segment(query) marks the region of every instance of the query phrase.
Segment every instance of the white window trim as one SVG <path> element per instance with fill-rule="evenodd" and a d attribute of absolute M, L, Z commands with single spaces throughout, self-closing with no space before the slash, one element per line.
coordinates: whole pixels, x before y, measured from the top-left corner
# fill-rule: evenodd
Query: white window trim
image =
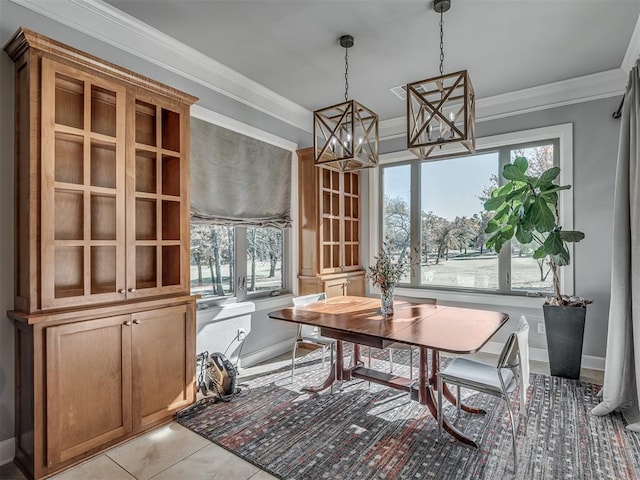
<path fill-rule="evenodd" d="M 291 152 L 291 204 L 290 209 L 292 220 L 292 225 L 288 233 L 289 239 L 285 243 L 288 257 L 285 274 L 287 287 L 292 293 L 297 294 L 298 248 L 297 236 L 298 226 L 298 167 L 297 156 L 298 144 L 260 129 L 197 105 L 191 107 L 190 115 L 199 119 L 235 132 L 278 147 Z M 203 308 L 207 308 L 212 303 L 212 299 L 202 299 Z M 251 302 L 260 301 L 259 297 L 254 299 L 246 298 L 242 302 Z M 235 294 L 232 298 L 220 299 L 224 304 L 226 300 L 235 301 Z"/>
<path fill-rule="evenodd" d="M 528 143 L 555 138 L 559 140 L 561 174 L 559 180 L 560 184 L 569 184 L 573 186 L 573 123 L 565 123 L 556 125 L 484 137 L 478 138 L 476 142 L 476 151 L 523 143 Z M 419 296 L 455 297 L 459 299 L 468 297 L 473 303 L 499 305 L 513 305 L 514 301 L 520 303 L 524 301 L 537 304 L 541 303 L 539 299 L 511 295 L 479 292 L 467 293 L 456 293 L 438 290 L 402 288 L 403 293 L 409 294 L 413 292 Z M 379 250 L 380 245 L 377 225 L 380 221 L 380 169 L 369 169 L 369 219 L 371 227 L 369 231 L 369 266 L 375 262 L 374 257 Z M 560 214 L 560 222 L 565 230 L 573 230 L 574 226 L 573 207 L 573 189 L 561 191 Z M 561 291 L 567 294 L 574 294 L 575 256 L 574 243 L 568 245 L 572 260 L 570 266 L 561 268 L 560 283 Z M 409 160 L 419 161 L 410 151 L 399 151 L 380 155 L 379 160 L 379 165 L 388 165 Z M 417 290 L 425 293 L 420 295 Z M 461 155 L 465 152 L 460 150 Z"/>

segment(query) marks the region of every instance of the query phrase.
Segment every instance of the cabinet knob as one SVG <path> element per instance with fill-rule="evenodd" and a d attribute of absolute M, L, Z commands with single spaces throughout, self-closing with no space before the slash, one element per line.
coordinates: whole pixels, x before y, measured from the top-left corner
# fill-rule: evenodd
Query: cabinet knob
<path fill-rule="evenodd" d="M 119 288 L 118 293 L 122 294 L 126 294 L 126 290 L 124 289 L 120 289 Z"/>
<path fill-rule="evenodd" d="M 129 288 L 128 291 L 132 293 L 137 291 L 136 290 L 135 288 L 134 288 Z"/>
<path fill-rule="evenodd" d="M 128 320 L 126 321 L 124 321 L 124 325 L 127 326 L 131 326 L 132 324 L 132 322 Z"/>
<path fill-rule="evenodd" d="M 133 322 L 134 324 L 138 325 L 142 322 L 138 319 L 134 319 Z"/>

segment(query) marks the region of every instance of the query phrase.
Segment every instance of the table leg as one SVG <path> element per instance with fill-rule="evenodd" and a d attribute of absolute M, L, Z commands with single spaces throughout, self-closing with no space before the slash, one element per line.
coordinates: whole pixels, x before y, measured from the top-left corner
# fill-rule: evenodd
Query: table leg
<path fill-rule="evenodd" d="M 431 374 L 427 377 L 428 364 L 428 353 L 425 347 L 420 347 L 419 370 L 419 400 L 421 404 L 426 405 L 432 415 L 437 423 L 438 417 L 437 402 L 434 395 L 434 388 L 437 388 L 436 378 L 434 373 L 438 367 L 438 356 L 435 350 L 432 355 Z M 478 446 L 476 442 L 467 436 L 450 423 L 446 417 L 443 420 L 443 427 L 449 434 L 457 440 L 472 447 L 477 448 Z"/>
<path fill-rule="evenodd" d="M 432 355 L 432 362 L 431 377 L 433 384 L 433 388 L 437 391 L 437 386 L 436 377 L 437 373 L 440 369 L 439 353 L 437 350 L 433 350 Z M 446 382 L 443 386 L 443 395 L 452 405 L 457 406 L 457 399 L 455 395 L 451 392 Z M 482 414 L 486 414 L 485 410 L 472 407 L 460 402 L 461 403 L 459 407 L 464 411 L 470 413 Z"/>
<path fill-rule="evenodd" d="M 315 386 L 306 386 L 301 389 L 304 391 L 314 393 L 320 392 L 332 386 L 336 381 L 341 382 L 345 376 L 345 372 L 343 358 L 343 343 L 339 339 L 336 343 L 336 357 L 333 365 L 332 365 L 328 376 L 321 385 Z"/>

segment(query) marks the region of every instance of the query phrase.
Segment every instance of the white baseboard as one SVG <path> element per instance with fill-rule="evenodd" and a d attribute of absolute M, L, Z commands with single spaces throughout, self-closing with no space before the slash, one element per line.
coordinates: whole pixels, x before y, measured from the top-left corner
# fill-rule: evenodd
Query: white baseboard
<path fill-rule="evenodd" d="M 604 371 L 605 367 L 605 358 L 587 355 L 582 355 L 582 367 L 590 369 Z M 547 349 L 535 348 L 529 347 L 530 360 L 532 360 L 547 363 L 548 365 L 549 362 Z M 481 351 L 493 354 L 499 354 L 505 344 L 498 342 L 488 342 L 481 350 Z"/>
<path fill-rule="evenodd" d="M 249 367 L 272 358 L 292 350 L 292 338 L 288 338 L 280 342 L 247 354 L 243 354 L 239 363 L 241 367 Z"/>
<path fill-rule="evenodd" d="M 0 442 L 0 466 L 10 463 L 13 460 L 15 452 L 15 437 L 11 437 L 11 438 L 4 440 Z"/>

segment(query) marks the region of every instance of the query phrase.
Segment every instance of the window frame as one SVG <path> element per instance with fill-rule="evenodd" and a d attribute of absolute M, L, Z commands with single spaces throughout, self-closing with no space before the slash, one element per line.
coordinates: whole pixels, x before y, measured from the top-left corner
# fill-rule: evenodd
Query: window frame
<path fill-rule="evenodd" d="M 191 109 L 191 116 L 210 123 L 247 136 L 282 148 L 291 152 L 291 199 L 290 212 L 292 220 L 291 227 L 282 229 L 283 233 L 283 288 L 249 293 L 245 289 L 239 289 L 239 283 L 246 282 L 247 226 L 234 226 L 234 291 L 232 295 L 226 296 L 203 296 L 197 300 L 198 308 L 204 308 L 238 302 L 249 301 L 293 293 L 296 283 L 293 273 L 297 271 L 298 248 L 296 242 L 292 242 L 292 231 L 297 231 L 298 225 L 298 179 L 297 156 L 298 145 L 286 139 L 197 105 L 193 105 Z"/>
<path fill-rule="evenodd" d="M 423 161 L 418 159 L 408 150 L 380 155 L 380 168 L 369 172 L 369 183 L 371 206 L 369 213 L 369 224 L 376 227 L 370 229 L 369 242 L 369 264 L 375 261 L 374 257 L 382 242 L 383 228 L 383 191 L 384 171 L 386 167 L 405 165 L 411 165 L 411 196 L 410 204 L 411 226 L 411 246 L 412 250 L 419 246 L 421 201 L 420 196 L 420 172 Z M 505 157 L 508 157 L 513 147 L 522 148 L 542 142 L 554 142 L 554 160 L 561 168 L 559 184 L 573 184 L 573 124 L 568 123 L 477 138 L 476 153 L 499 152 L 500 170 Z M 498 290 L 490 290 L 458 287 L 419 285 L 419 256 L 412 257 L 410 283 L 397 285 L 401 288 L 421 291 L 446 292 L 476 295 L 493 295 L 525 297 L 547 296 L 543 293 L 514 290 L 504 288 L 506 281 L 506 273 L 510 271 L 510 246 L 505 245 L 499 255 L 498 270 Z M 559 220 L 565 229 L 573 231 L 573 189 L 561 192 Z M 574 261 L 569 266 L 560 269 L 560 277 L 561 291 L 574 292 Z M 569 244 L 570 254 L 575 259 L 574 244 Z M 469 156 L 463 149 L 459 149 L 460 156 Z M 502 155 L 501 150 L 507 152 Z M 503 179 L 499 176 L 501 184 Z"/>

